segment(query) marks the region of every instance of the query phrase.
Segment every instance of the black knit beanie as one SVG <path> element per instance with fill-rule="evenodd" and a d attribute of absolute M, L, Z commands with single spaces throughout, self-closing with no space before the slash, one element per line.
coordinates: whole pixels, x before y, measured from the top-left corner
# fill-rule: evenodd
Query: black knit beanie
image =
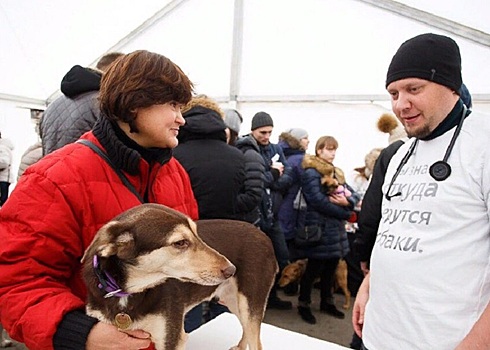
<path fill-rule="evenodd" d="M 268 126 L 273 126 L 273 121 L 271 117 L 268 113 L 264 112 L 259 112 L 254 115 L 254 116 L 252 120 L 251 130 L 253 131 L 254 130 L 261 127 Z"/>
<path fill-rule="evenodd" d="M 461 58 L 459 48 L 454 40 L 445 36 L 430 33 L 417 36 L 406 41 L 402 44 L 394 56 L 388 69 L 386 81 L 386 87 L 391 83 L 395 81 L 407 78 L 419 78 L 437 83 L 445 86 L 459 93 L 462 84 L 461 67 Z"/>

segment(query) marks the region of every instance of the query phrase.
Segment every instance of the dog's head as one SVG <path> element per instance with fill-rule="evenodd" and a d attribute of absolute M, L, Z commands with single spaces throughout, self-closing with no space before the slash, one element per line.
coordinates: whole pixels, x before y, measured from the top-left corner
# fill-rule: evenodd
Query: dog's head
<path fill-rule="evenodd" d="M 307 260 L 305 259 L 301 259 L 287 265 L 283 270 L 280 278 L 278 282 L 279 287 L 284 287 L 289 284 L 293 282 L 299 281 L 304 272 L 306 268 Z"/>
<path fill-rule="evenodd" d="M 235 273 L 235 266 L 225 257 L 204 243 L 198 235 L 195 223 L 185 215 L 162 205 L 154 204 L 144 204 L 133 208 L 121 214 L 100 228 L 91 244 L 86 251 L 82 260 L 84 267 L 84 277 L 94 280 L 95 276 L 93 262 L 96 255 L 101 271 L 106 271 L 117 279 L 120 287 L 127 293 L 137 293 L 161 283 L 168 278 L 175 278 L 179 280 L 205 285 L 215 285 L 220 284 Z"/>

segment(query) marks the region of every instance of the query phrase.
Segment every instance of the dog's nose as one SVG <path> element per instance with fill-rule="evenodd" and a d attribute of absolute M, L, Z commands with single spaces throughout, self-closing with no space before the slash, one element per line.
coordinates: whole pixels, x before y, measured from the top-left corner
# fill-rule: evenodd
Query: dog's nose
<path fill-rule="evenodd" d="M 223 276 L 227 279 L 231 277 L 235 274 L 236 270 L 236 267 L 233 265 L 231 265 L 229 266 L 223 270 L 222 269 Z"/>

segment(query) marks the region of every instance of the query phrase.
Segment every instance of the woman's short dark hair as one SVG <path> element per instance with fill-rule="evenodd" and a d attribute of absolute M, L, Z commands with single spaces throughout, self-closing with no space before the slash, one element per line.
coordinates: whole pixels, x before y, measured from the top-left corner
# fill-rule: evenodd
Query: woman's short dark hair
<path fill-rule="evenodd" d="M 162 55 L 144 50 L 140 50 L 129 54 L 119 57 L 102 76 L 99 97 L 101 111 L 111 121 L 122 121 L 128 123 L 133 131 L 138 131 L 133 127 L 137 109 L 170 102 L 174 102 L 185 105 L 192 99 L 193 84 L 180 68 L 169 59 Z"/>

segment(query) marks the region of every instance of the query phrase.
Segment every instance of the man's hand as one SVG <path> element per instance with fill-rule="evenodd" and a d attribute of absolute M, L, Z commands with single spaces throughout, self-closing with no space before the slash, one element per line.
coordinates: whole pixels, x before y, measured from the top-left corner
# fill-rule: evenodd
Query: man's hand
<path fill-rule="evenodd" d="M 284 171 L 284 165 L 280 162 L 273 162 L 271 166 L 271 168 L 277 169 L 279 172 L 280 176 L 282 176 Z"/>
<path fill-rule="evenodd" d="M 369 274 L 368 262 L 366 261 L 361 261 L 360 264 L 360 268 L 364 275 L 365 276 L 366 276 L 368 272 Z"/>
<path fill-rule="evenodd" d="M 354 330 L 358 336 L 362 338 L 362 331 L 364 323 L 364 319 L 365 309 L 367 303 L 369 299 L 369 272 L 364 279 L 358 291 L 353 308 L 352 317 L 352 323 Z"/>
<path fill-rule="evenodd" d="M 86 346 L 86 350 L 113 350 L 117 349 L 124 350 L 134 350 L 145 349 L 149 347 L 151 343 L 150 334 L 144 331 L 140 330 L 125 331 L 125 332 L 118 330 L 118 328 L 112 325 L 100 322 L 93 327 L 88 336 Z"/>

